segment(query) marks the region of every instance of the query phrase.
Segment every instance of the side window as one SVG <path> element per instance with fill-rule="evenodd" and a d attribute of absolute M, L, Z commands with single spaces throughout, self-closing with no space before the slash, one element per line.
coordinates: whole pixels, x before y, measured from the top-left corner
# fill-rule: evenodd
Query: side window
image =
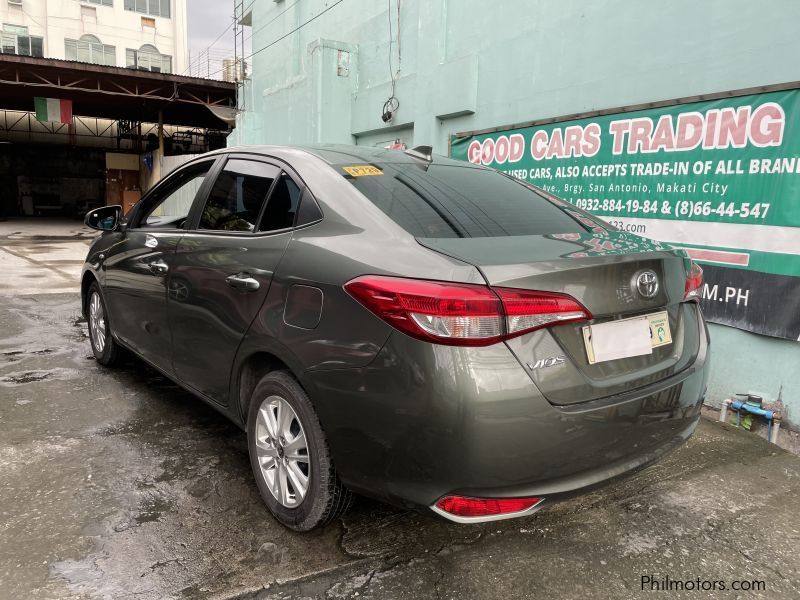
<path fill-rule="evenodd" d="M 155 191 L 155 196 L 151 198 L 145 212 L 139 220 L 138 227 L 145 228 L 182 228 L 186 220 L 196 196 L 208 172 L 213 164 L 212 160 L 185 169 L 176 175 L 164 190 Z"/>
<path fill-rule="evenodd" d="M 301 199 L 295 226 L 298 227 L 319 221 L 323 218 L 321 211 L 316 201 L 313 196 L 307 188 L 305 188 L 302 193 Z"/>
<path fill-rule="evenodd" d="M 203 209 L 198 229 L 205 230 L 255 232 L 255 226 L 265 200 L 274 180 L 279 174 L 279 168 L 261 162 L 237 159 L 230 159 L 217 179 Z"/>
<path fill-rule="evenodd" d="M 273 231 L 293 227 L 300 200 L 301 190 L 288 174 L 282 172 L 268 202 L 259 226 L 259 231 Z"/>

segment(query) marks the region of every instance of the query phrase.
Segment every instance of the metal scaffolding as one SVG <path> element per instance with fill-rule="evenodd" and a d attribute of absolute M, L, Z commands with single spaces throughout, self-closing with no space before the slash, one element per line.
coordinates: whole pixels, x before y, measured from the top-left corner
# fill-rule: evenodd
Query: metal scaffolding
<path fill-rule="evenodd" d="M 228 65 L 228 69 L 233 71 L 234 77 L 226 81 L 235 81 L 237 88 L 237 107 L 240 111 L 245 109 L 245 94 L 242 93 L 242 89 L 248 76 L 246 57 L 246 43 L 252 36 L 245 35 L 246 29 L 252 28 L 252 8 L 255 0 L 235 0 L 234 11 L 234 60 L 232 65 Z"/>

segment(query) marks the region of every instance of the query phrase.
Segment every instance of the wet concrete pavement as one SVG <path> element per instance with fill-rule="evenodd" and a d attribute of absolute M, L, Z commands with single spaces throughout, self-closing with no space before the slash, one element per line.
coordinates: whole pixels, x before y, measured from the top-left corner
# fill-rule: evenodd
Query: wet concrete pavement
<path fill-rule="evenodd" d="M 93 360 L 75 292 L 63 294 L 0 296 L 0 598 L 364 598 L 638 598 L 645 597 L 796 598 L 800 587 L 800 459 L 751 435 L 705 420 L 688 444 L 647 470 L 576 499 L 552 505 L 530 518 L 475 526 L 457 526 L 360 498 L 350 513 L 321 531 L 295 535 L 277 524 L 262 505 L 252 480 L 242 433 L 220 415 L 134 359 L 118 370 L 104 369 Z M 685 581 L 763 581 L 764 590 L 751 592 L 641 592 L 641 576 Z"/>
<path fill-rule="evenodd" d="M 275 523 L 261 504 L 253 484 L 242 433 L 221 416 L 134 359 L 117 372 L 100 367 L 92 358 L 75 294 L 5 297 L 0 315 L 0 596 L 4 598 L 93 598 L 244 597 L 257 598 L 523 598 L 544 593 L 576 598 L 639 597 L 641 575 L 684 579 L 765 581 L 766 589 L 755 597 L 794 598 L 800 584 L 800 459 L 747 434 L 706 421 L 691 442 L 648 470 L 583 497 L 551 506 L 527 519 L 468 527 L 452 525 L 361 499 L 347 516 L 321 531 L 295 535 Z"/>
<path fill-rule="evenodd" d="M 84 226 L 81 221 L 59 218 L 16 218 L 0 222 L 0 272 L 3 276 L 0 280 L 0 294 L 6 295 L 15 294 L 56 293 L 79 289 L 80 271 L 89 245 L 97 233 Z"/>

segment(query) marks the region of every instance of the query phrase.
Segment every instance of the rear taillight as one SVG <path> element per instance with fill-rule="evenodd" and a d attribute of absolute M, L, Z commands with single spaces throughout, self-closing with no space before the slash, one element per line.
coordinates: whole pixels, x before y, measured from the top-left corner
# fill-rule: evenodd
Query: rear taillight
<path fill-rule="evenodd" d="M 446 496 L 436 502 L 435 507 L 442 513 L 447 513 L 443 516 L 450 516 L 464 518 L 478 518 L 495 517 L 505 515 L 510 516 L 514 514 L 529 510 L 539 504 L 543 499 L 538 497 L 495 499 L 487 499 L 457 496 Z"/>
<path fill-rule="evenodd" d="M 685 287 L 684 300 L 699 300 L 701 298 L 701 294 L 703 282 L 703 272 L 701 267 L 692 261 L 686 280 Z"/>
<path fill-rule="evenodd" d="M 502 288 L 490 288 L 484 285 L 454 283 L 380 276 L 361 276 L 344 285 L 345 290 L 368 309 L 394 327 L 413 337 L 442 344 L 468 346 L 486 346 L 551 324 L 590 319 L 590 313 L 570 296 L 554 293 Z"/>

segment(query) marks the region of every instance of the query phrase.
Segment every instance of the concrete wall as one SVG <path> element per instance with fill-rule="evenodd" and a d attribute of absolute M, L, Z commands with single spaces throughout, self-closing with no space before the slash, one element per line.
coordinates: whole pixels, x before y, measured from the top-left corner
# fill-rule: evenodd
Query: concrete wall
<path fill-rule="evenodd" d="M 156 46 L 160 53 L 172 57 L 173 72 L 182 73 L 188 66 L 188 40 L 186 10 L 186 0 L 172 0 L 170 18 L 155 17 L 156 28 L 142 27 L 142 14 L 124 9 L 124 0 L 114 0 L 112 7 L 73 0 L 23 0 L 22 6 L 9 4 L 4 0 L 0 4 L 0 23 L 29 27 L 29 35 L 44 37 L 44 56 L 50 58 L 65 59 L 65 39 L 78 40 L 83 34 L 91 34 L 99 38 L 103 44 L 116 46 L 116 66 L 126 67 L 126 49 L 138 50 L 144 43 Z M 94 10 L 96 19 L 82 17 L 81 6 Z"/>
<path fill-rule="evenodd" d="M 163 156 L 160 151 L 157 149 L 149 153 L 152 157 L 152 170 L 145 163 L 144 156 L 139 157 L 140 187 L 143 194 L 153 187 L 166 176 L 181 165 L 198 156 L 198 154 L 188 154 L 173 156 Z"/>
<path fill-rule="evenodd" d="M 253 46 L 253 69 L 239 101 L 244 108 L 228 144 L 334 142 L 384 145 L 397 137 L 409 144 L 432 144 L 436 153 L 447 154 L 449 137 L 452 133 L 612 107 L 797 80 L 800 39 L 795 30 L 800 18 L 800 3 L 790 0 L 755 3 L 744 0 L 677 0 L 659 3 L 631 0 L 565 1 L 531 0 L 399 0 L 399 39 L 391 42 L 392 71 L 396 76 L 395 94 L 401 104 L 392 122 L 384 125 L 379 116 L 391 89 L 389 19 L 396 37 L 398 29 L 398 1 L 347 0 L 278 43 L 274 41 L 331 5 L 331 1 L 305 0 L 296 3 L 256 0 L 252 8 Z M 760 391 L 771 400 L 781 396 L 794 422 L 800 422 L 800 343 L 767 338 L 712 324 L 714 370 L 708 400 L 714 405 L 733 392 Z"/>

